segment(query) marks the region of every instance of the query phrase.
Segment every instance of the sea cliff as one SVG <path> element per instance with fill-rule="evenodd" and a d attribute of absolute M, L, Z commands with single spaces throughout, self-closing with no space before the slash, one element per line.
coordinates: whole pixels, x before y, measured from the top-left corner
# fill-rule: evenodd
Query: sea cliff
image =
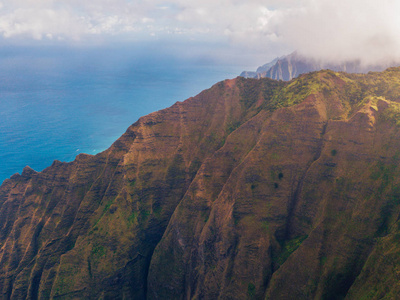
<path fill-rule="evenodd" d="M 0 297 L 6 299 L 324 299 L 395 298 L 400 292 L 398 277 L 399 260 L 400 208 L 400 68 L 391 68 L 382 73 L 352 74 L 323 71 L 305 74 L 287 83 L 266 78 L 256 79 L 237 78 L 218 83 L 194 97 L 139 119 L 107 150 L 94 156 L 82 154 L 69 164 L 57 161 L 39 174 L 28 167 L 4 182 L 0 188 Z"/>

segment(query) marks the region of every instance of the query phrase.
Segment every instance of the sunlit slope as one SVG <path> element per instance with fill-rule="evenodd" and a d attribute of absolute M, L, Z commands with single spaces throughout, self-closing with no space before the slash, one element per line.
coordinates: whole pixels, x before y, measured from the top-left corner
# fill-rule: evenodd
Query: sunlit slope
<path fill-rule="evenodd" d="M 398 218 L 400 211 L 400 69 L 394 68 L 381 73 L 354 75 L 324 71 L 307 74 L 289 82 L 238 78 L 221 82 L 197 96 L 142 118 L 106 151 L 95 156 L 81 155 L 72 163 L 56 162 L 39 174 L 28 168 L 4 182 L 0 190 L 0 296 L 7 299 L 74 299 L 78 298 L 179 299 L 302 299 L 371 298 L 392 297 L 398 293 Z"/>

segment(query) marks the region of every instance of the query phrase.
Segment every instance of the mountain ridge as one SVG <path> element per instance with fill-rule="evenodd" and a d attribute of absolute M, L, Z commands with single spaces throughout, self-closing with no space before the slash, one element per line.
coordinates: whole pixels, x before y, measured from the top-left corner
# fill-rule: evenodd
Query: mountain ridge
<path fill-rule="evenodd" d="M 266 77 L 271 79 L 288 81 L 299 76 L 300 75 L 305 73 L 327 69 L 338 72 L 359 73 L 367 73 L 373 71 L 382 71 L 390 67 L 398 65 L 398 63 L 394 62 L 379 64 L 371 64 L 365 65 L 357 60 L 339 62 L 341 63 L 318 60 L 301 55 L 295 51 L 291 54 L 276 58 L 270 62 L 258 68 L 255 72 L 249 71 L 243 71 L 240 75 L 241 77 L 250 78 L 262 78 Z"/>
<path fill-rule="evenodd" d="M 4 181 L 0 189 L 0 296 L 5 299 L 104 298 L 161 299 L 223 298 L 244 299 L 330 299 L 337 298 L 356 299 L 362 296 L 374 299 L 394 296 L 400 293 L 396 270 L 399 264 L 397 243 L 400 209 L 400 171 L 397 167 L 399 159 L 400 68 L 391 68 L 382 73 L 352 74 L 324 71 L 304 74 L 289 82 L 277 81 L 268 78 L 256 79 L 238 78 L 217 83 L 197 96 L 141 118 L 134 124 L 107 150 L 97 155 L 78 155 L 75 161 L 68 163 L 58 162 L 38 173 L 26 166 L 22 173 Z"/>

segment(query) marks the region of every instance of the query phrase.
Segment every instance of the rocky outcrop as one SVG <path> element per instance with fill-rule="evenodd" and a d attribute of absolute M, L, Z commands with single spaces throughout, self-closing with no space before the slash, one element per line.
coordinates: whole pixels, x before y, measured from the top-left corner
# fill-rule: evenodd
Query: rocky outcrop
<path fill-rule="evenodd" d="M 0 297 L 6 299 L 121 299 L 327 299 L 367 297 L 373 299 L 396 296 L 400 290 L 397 279 L 400 200 L 399 152 L 400 146 L 400 69 L 393 68 L 381 73 L 354 75 L 325 71 L 307 74 L 289 82 L 238 78 L 221 82 L 195 97 L 144 117 L 134 124 L 106 151 L 94 156 L 80 154 L 72 163 L 56 162 L 39 174 L 28 167 L 4 182 L 0 189 Z"/>
<path fill-rule="evenodd" d="M 269 71 L 280 59 L 284 59 L 284 57 L 280 57 L 282 58 L 276 58 L 270 62 L 259 67 L 257 69 L 255 72 L 247 71 L 243 71 L 240 75 L 241 77 L 250 78 L 257 78 L 266 77 L 261 75 Z"/>

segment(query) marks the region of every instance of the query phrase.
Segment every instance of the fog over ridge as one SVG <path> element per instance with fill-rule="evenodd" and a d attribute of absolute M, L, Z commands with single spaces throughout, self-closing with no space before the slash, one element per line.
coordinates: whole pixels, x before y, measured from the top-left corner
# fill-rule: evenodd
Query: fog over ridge
<path fill-rule="evenodd" d="M 303 55 L 316 59 L 334 63 L 358 60 L 362 65 L 389 64 L 395 61 L 400 61 L 400 20 L 397 15 L 400 10 L 400 3 L 392 0 L 379 1 L 363 1 L 357 0 L 353 1 L 339 0 L 334 2 L 325 0 L 315 1 L 309 0 L 307 5 L 300 11 L 292 12 L 285 16 L 287 22 L 278 24 L 280 34 Z"/>

